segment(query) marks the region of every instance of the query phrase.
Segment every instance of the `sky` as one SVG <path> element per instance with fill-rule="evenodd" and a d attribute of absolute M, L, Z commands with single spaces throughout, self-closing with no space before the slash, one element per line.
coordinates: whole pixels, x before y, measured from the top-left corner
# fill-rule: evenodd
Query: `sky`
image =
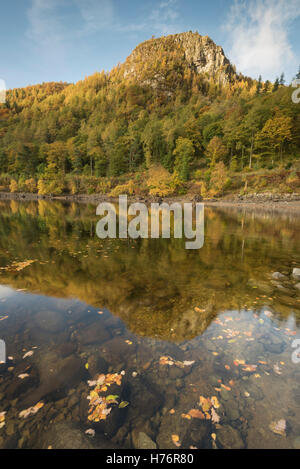
<path fill-rule="evenodd" d="M 222 46 L 226 55 L 242 74 L 256 78 L 261 74 L 264 80 L 274 81 L 277 76 L 284 72 L 289 83 L 298 71 L 300 63 L 300 0 L 113 0 L 0 0 L 0 89 L 4 80 L 7 88 L 12 88 L 50 81 L 75 82 L 97 71 L 109 70 L 119 62 L 123 61 L 139 43 L 150 38 L 192 30 L 211 37 L 217 44 Z"/>

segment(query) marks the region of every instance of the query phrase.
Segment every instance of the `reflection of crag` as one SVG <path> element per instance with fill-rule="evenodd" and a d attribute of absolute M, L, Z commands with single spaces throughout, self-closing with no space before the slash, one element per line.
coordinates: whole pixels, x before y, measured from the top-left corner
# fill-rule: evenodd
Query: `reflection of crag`
<path fill-rule="evenodd" d="M 286 318 L 293 310 L 300 318 L 299 305 L 299 292 L 291 285 L 283 285 L 286 291 L 280 291 L 269 273 L 282 268 L 282 262 L 276 266 L 276 259 L 282 259 L 284 250 L 299 252 L 299 221 L 276 218 L 276 224 L 272 215 L 260 216 L 206 209 L 206 233 L 204 248 L 193 253 L 185 250 L 180 240 L 99 241 L 93 234 L 93 228 L 98 220 L 89 206 L 66 205 L 43 202 L 38 204 L 32 202 L 24 204 L 2 205 L 0 216 L 0 247 L 4 257 L 1 261 L 2 266 L 11 265 L 14 260 L 37 260 L 20 271 L 0 270 L 0 283 L 55 297 L 76 298 L 98 308 L 106 307 L 125 322 L 128 328 L 138 334 L 180 342 L 202 334 L 219 312 L 249 308 L 258 309 L 265 304 Z"/>

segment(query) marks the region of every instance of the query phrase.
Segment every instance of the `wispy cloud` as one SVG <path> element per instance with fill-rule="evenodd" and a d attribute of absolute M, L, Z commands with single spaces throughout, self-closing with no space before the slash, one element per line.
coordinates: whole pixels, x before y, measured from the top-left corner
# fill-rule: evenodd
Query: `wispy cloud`
<path fill-rule="evenodd" d="M 28 37 L 40 46 L 51 47 L 51 49 L 58 51 L 57 46 L 62 46 L 64 41 L 76 37 L 80 37 L 96 33 L 100 31 L 107 30 L 118 32 L 132 32 L 151 31 L 156 34 L 169 34 L 178 31 L 177 21 L 179 17 L 178 4 L 178 0 L 165 0 L 150 2 L 148 6 L 143 9 L 145 13 L 142 18 L 137 18 L 131 22 L 127 22 L 120 18 L 114 0 L 31 0 L 31 5 L 28 12 L 29 27 L 27 33 Z M 70 28 L 70 19 L 76 20 L 74 28 Z"/>
<path fill-rule="evenodd" d="M 78 8 L 82 21 L 82 28 L 80 28 L 80 34 L 90 34 L 106 28 L 112 26 L 114 22 L 115 16 L 115 8 L 112 0 L 73 0 L 74 6 Z"/>
<path fill-rule="evenodd" d="M 179 31 L 178 30 L 179 9 L 177 0 L 164 0 L 159 3 L 157 7 L 153 9 L 150 18 L 150 25 L 154 31 L 160 34 L 165 35 L 174 33 Z"/>
<path fill-rule="evenodd" d="M 300 16 L 300 0 L 235 0 L 228 17 L 226 28 L 228 36 L 230 51 L 230 57 L 233 63 L 237 65 L 238 70 L 245 74 L 258 76 L 260 74 L 266 79 L 272 79 L 279 74 L 296 66 L 297 61 L 292 48 L 289 38 L 289 32 L 292 22 Z"/>

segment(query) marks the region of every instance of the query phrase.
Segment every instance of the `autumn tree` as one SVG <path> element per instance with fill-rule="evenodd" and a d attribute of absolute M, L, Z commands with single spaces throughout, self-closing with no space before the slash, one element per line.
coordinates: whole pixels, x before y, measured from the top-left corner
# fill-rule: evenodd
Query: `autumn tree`
<path fill-rule="evenodd" d="M 222 160 L 226 157 L 228 153 L 227 149 L 223 143 L 222 139 L 216 136 L 209 143 L 206 149 L 205 154 L 205 155 L 209 162 L 211 167 L 213 167 L 218 161 Z"/>
<path fill-rule="evenodd" d="M 268 150 L 270 148 L 272 155 L 272 164 L 274 167 L 274 161 L 276 157 L 278 151 L 282 162 L 283 146 L 285 142 L 289 142 L 292 138 L 292 122 L 291 118 L 283 115 L 278 112 L 277 114 L 266 122 L 263 128 L 258 134 L 256 140 L 259 147 Z"/>

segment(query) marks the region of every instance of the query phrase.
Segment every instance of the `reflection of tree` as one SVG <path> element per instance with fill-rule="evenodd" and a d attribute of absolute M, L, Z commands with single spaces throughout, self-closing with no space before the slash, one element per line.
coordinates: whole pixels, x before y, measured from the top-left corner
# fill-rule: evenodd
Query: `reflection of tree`
<path fill-rule="evenodd" d="M 5 203 L 1 204 L 0 227 L 1 266 L 5 266 L 16 260 L 37 259 L 35 263 L 18 273 L 3 271 L 0 275 L 1 283 L 53 296 L 74 297 L 98 307 L 106 307 L 122 318 L 130 329 L 141 335 L 156 336 L 170 340 L 181 341 L 201 334 L 220 311 L 257 306 L 258 291 L 249 286 L 250 279 L 260 282 L 269 282 L 269 272 L 281 269 L 288 253 L 299 252 L 299 229 L 300 221 L 276 220 L 270 215 L 259 216 L 240 212 L 236 214 L 206 209 L 206 236 L 204 248 L 198 251 L 187 251 L 184 247 L 184 240 L 111 240 L 101 241 L 95 237 L 93 228 L 97 221 L 94 206 L 56 203 L 42 201 L 16 204 L 12 207 Z"/>

